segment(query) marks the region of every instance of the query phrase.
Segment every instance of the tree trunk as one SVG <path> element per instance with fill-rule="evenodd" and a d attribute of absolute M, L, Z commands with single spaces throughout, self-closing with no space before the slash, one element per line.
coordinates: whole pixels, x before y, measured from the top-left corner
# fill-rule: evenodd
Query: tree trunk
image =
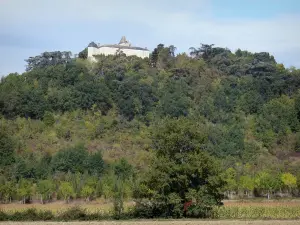
<path fill-rule="evenodd" d="M 268 190 L 267 197 L 268 195 L 268 201 L 270 198 L 270 192 Z"/>

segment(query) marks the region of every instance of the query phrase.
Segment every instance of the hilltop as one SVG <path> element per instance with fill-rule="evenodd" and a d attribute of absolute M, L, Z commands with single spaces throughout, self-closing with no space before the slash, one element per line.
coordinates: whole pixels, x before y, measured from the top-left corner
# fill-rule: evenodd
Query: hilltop
<path fill-rule="evenodd" d="M 75 174 L 93 174 L 93 165 L 101 165 L 96 171 L 98 175 L 106 171 L 106 185 L 111 185 L 108 172 L 119 159 L 125 158 L 139 175 L 143 174 L 156 156 L 155 152 L 159 147 L 153 138 L 153 133 L 161 131 L 167 133 L 177 126 L 188 132 L 193 129 L 200 133 L 192 137 L 196 147 L 219 161 L 221 169 L 226 172 L 223 178 L 235 183 L 231 186 L 227 186 L 227 191 L 242 189 L 246 191 L 265 190 L 262 186 L 254 188 L 254 181 L 258 177 L 265 175 L 282 179 L 273 191 L 286 187 L 281 174 L 289 174 L 293 179 L 300 176 L 300 160 L 298 160 L 300 149 L 300 70 L 295 68 L 286 68 L 267 52 L 253 53 L 239 49 L 235 52 L 212 45 L 202 45 L 198 48 L 192 48 L 190 56 L 184 53 L 175 55 L 175 46 L 166 47 L 162 43 L 154 49 L 149 58 L 128 57 L 121 53 L 110 56 L 96 56 L 97 62 L 92 62 L 86 59 L 86 50 L 78 54 L 80 58 L 72 59 L 69 52 L 52 52 L 29 58 L 26 72 L 22 74 L 10 74 L 2 78 L 0 86 L 1 140 L 5 145 L 1 151 L 1 181 L 18 182 L 23 179 L 29 179 L 34 183 L 41 179 L 53 179 L 58 182 L 75 179 Z M 59 160 L 69 154 L 68 150 L 78 155 L 68 163 Z M 241 177 L 250 182 L 250 188 L 241 185 Z M 80 187 L 77 191 L 77 196 L 84 196 Z M 294 180 L 291 187 L 296 188 Z M 105 190 L 106 196 L 111 192 Z M 165 129 L 164 124 L 171 130 Z M 79 161 L 83 158 L 88 161 Z"/>

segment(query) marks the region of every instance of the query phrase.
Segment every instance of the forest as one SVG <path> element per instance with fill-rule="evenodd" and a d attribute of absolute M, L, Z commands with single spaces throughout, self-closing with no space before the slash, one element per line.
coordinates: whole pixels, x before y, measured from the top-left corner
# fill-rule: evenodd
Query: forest
<path fill-rule="evenodd" d="M 69 202 L 80 198 L 89 201 L 99 198 L 113 200 L 116 215 L 120 216 L 124 209 L 123 202 L 131 198 L 136 201 L 135 216 L 140 217 L 154 217 L 169 216 L 179 218 L 185 216 L 204 217 L 212 205 L 221 205 L 223 199 L 263 197 L 267 198 L 300 196 L 300 70 L 294 67 L 288 68 L 278 62 L 267 52 L 253 53 L 239 49 L 233 52 L 226 48 L 216 47 L 212 44 L 202 44 L 198 47 L 190 48 L 190 53 L 176 53 L 176 47 L 159 44 L 153 51 L 149 58 L 143 59 L 132 56 L 128 57 L 120 51 L 114 56 L 97 56 L 97 63 L 87 59 L 87 49 L 81 51 L 76 59 L 70 52 L 46 52 L 28 59 L 26 71 L 21 74 L 13 73 L 1 78 L 0 89 L 0 202 L 7 203 L 18 201 L 23 204 L 38 200 L 43 204 L 58 200 Z"/>

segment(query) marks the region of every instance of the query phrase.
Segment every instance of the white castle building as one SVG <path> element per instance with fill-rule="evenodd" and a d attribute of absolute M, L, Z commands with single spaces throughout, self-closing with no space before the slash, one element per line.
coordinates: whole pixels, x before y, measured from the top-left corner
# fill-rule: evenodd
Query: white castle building
<path fill-rule="evenodd" d="M 118 52 L 122 52 L 128 56 L 135 56 L 143 58 L 149 57 L 150 53 L 150 52 L 147 48 L 135 47 L 133 46 L 127 41 L 125 36 L 123 36 L 120 41 L 119 44 L 108 44 L 102 45 L 91 42 L 88 46 L 88 58 L 95 60 L 94 56 L 103 54 L 104 55 L 114 55 Z"/>

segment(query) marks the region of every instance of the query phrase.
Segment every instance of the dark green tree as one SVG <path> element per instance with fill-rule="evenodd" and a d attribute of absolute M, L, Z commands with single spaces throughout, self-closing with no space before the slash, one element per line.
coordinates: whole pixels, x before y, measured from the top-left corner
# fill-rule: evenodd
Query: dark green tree
<path fill-rule="evenodd" d="M 101 152 L 97 152 L 93 154 L 90 154 L 87 158 L 86 163 L 86 167 L 89 173 L 93 175 L 97 175 L 98 176 L 102 174 L 104 170 L 105 165 L 102 156 Z"/>
<path fill-rule="evenodd" d="M 48 180 L 40 180 L 37 184 L 37 192 L 39 193 L 41 201 L 42 204 L 46 203 L 44 202 L 51 199 L 51 196 L 55 190 L 56 186 L 54 185 L 56 184 L 52 182 L 54 181 Z"/>
<path fill-rule="evenodd" d="M 124 205 L 125 189 L 125 181 L 129 180 L 133 173 L 133 169 L 131 165 L 123 158 L 115 165 L 114 170 L 115 177 L 114 184 L 114 211 L 115 217 L 116 219 L 120 219 L 124 209 L 123 203 Z"/>
<path fill-rule="evenodd" d="M 85 163 L 88 156 L 88 154 L 84 146 L 82 145 L 79 145 L 66 149 L 60 151 L 54 155 L 51 161 L 51 166 L 53 171 L 69 172 L 68 171 L 75 173 L 75 172 L 79 172 L 83 173 L 85 170 Z"/>
<path fill-rule="evenodd" d="M 78 57 L 82 59 L 87 59 L 88 55 L 88 50 L 86 47 L 85 49 L 80 52 L 79 51 Z"/>
<path fill-rule="evenodd" d="M 187 201 L 193 203 L 186 212 L 187 216 L 203 217 L 208 216 L 210 210 L 213 205 L 220 205 L 223 196 L 221 190 L 224 184 L 220 176 L 220 169 L 217 161 L 206 153 L 201 149 L 206 140 L 205 128 L 200 125 L 193 123 L 187 119 L 180 118 L 178 119 L 167 119 L 154 128 L 153 137 L 153 148 L 157 155 L 152 164 L 150 169 L 145 177 L 143 185 L 147 187 L 140 197 L 148 198 L 152 204 L 143 204 L 143 202 L 138 202 L 136 210 L 138 215 L 144 216 L 145 211 L 148 211 L 148 216 L 155 217 L 182 217 L 184 214 L 184 205 Z"/>
<path fill-rule="evenodd" d="M 6 130 L 2 127 L 0 130 L 0 166 L 2 167 L 13 164 L 15 161 L 15 156 L 14 147 L 15 147 L 13 139 L 11 137 Z"/>
<path fill-rule="evenodd" d="M 43 123 L 44 122 L 46 126 L 50 126 L 50 127 L 54 125 L 55 121 L 53 114 L 50 112 L 45 112 L 43 119 Z"/>

